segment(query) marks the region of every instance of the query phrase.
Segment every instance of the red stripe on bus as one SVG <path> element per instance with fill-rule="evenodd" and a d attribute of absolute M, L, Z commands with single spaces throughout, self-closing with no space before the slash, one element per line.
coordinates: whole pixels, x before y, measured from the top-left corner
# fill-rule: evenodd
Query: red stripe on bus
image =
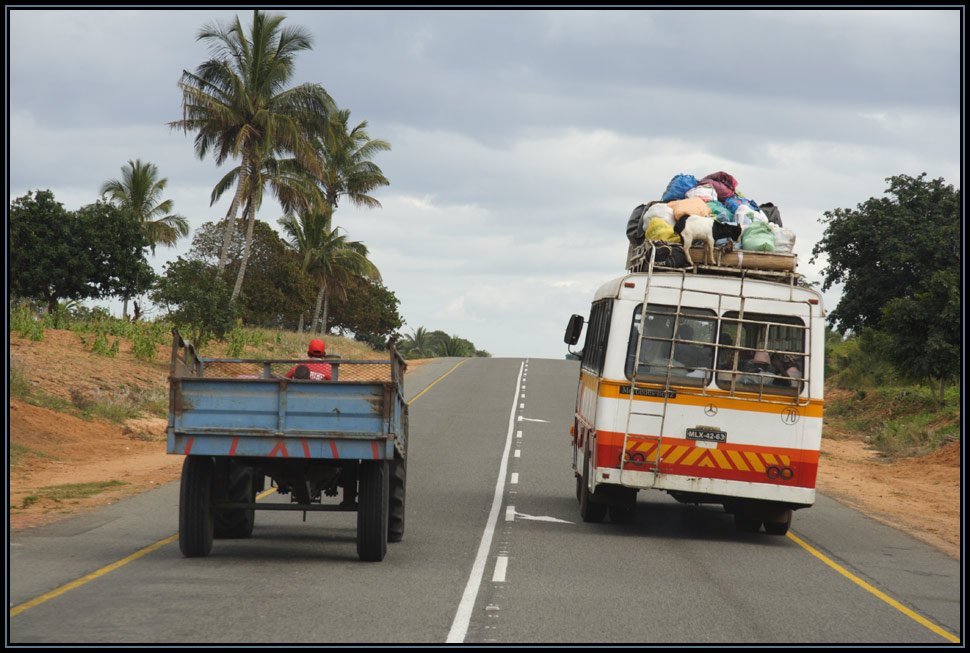
<path fill-rule="evenodd" d="M 336 444 L 334 440 L 329 440 L 332 455 L 334 459 L 338 459 L 340 458 Z"/>
<path fill-rule="evenodd" d="M 234 437 L 230 448 L 229 455 L 234 457 L 239 440 L 238 436 Z"/>
<path fill-rule="evenodd" d="M 379 450 L 377 441 L 373 441 L 372 444 L 373 456 L 375 460 L 379 459 Z"/>
<path fill-rule="evenodd" d="M 191 452 L 192 447 L 194 442 L 194 437 L 189 437 L 186 443 L 185 451 L 185 455 L 189 455 Z"/>
<path fill-rule="evenodd" d="M 311 456 L 309 447 L 308 442 L 305 438 L 301 439 L 301 440 L 303 447 L 304 457 L 306 458 L 310 458 Z"/>

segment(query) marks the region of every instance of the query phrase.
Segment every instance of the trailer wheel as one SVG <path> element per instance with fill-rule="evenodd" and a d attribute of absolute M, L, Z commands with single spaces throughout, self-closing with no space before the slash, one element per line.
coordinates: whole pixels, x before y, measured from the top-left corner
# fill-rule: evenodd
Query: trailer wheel
<path fill-rule="evenodd" d="M 580 513 L 584 522 L 597 523 L 603 521 L 607 511 L 607 505 L 603 503 L 594 502 L 594 493 L 590 491 L 588 481 L 590 473 L 590 460 L 589 449 L 587 448 L 584 454 L 583 475 L 581 479 L 580 496 Z"/>
<path fill-rule="evenodd" d="M 407 458 L 395 454 L 395 458 L 390 464 L 390 469 L 388 527 L 388 542 L 400 542 L 403 538 L 405 526 L 406 467 Z"/>
<path fill-rule="evenodd" d="M 775 535 L 786 535 L 790 527 L 792 520 L 792 509 L 787 509 L 782 515 L 783 520 L 778 522 L 765 521 L 764 524 L 765 530 L 768 534 Z"/>
<path fill-rule="evenodd" d="M 212 483 L 214 468 L 214 462 L 212 458 L 204 456 L 186 456 L 183 465 L 180 489 L 179 518 L 179 547 L 184 557 L 205 557 L 211 550 L 213 539 Z"/>
<path fill-rule="evenodd" d="M 214 538 L 243 538 L 250 537 L 253 531 L 255 510 L 251 509 L 214 510 Z M 229 461 L 227 495 L 228 501 L 232 503 L 254 503 L 256 492 L 253 476 L 254 476 L 252 467 L 244 465 L 234 460 Z"/>
<path fill-rule="evenodd" d="M 377 461 L 361 461 L 359 471 L 359 485 L 357 525 L 357 549 L 360 559 L 364 561 L 382 561 L 386 553 L 388 534 L 389 509 L 388 466 L 385 460 Z"/>

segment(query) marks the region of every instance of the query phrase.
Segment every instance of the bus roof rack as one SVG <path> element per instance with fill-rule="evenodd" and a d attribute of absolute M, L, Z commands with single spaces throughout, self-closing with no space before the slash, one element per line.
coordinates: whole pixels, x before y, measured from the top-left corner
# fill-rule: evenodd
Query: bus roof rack
<path fill-rule="evenodd" d="M 661 258 L 661 251 L 668 252 L 671 246 L 680 248 L 679 244 L 646 240 L 638 245 L 630 244 L 625 268 L 631 272 L 647 272 L 650 263 L 651 251 L 657 249 L 657 256 L 654 261 L 654 271 L 674 270 L 689 273 L 729 276 L 743 276 L 794 284 L 800 276 L 795 270 L 797 266 L 797 255 L 747 250 L 727 250 L 720 248 L 714 248 L 715 265 L 678 266 L 674 264 L 666 264 Z M 691 257 L 695 262 L 704 260 L 703 245 L 691 248 Z"/>

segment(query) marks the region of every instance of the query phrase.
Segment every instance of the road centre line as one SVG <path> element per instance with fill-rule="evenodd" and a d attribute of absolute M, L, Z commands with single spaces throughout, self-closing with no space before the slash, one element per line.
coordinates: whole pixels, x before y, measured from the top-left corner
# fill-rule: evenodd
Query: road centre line
<path fill-rule="evenodd" d="M 515 425 L 516 402 L 525 366 L 523 362 L 520 367 L 516 382 L 506 439 L 502 454 L 498 476 L 493 494 L 493 498 L 486 524 L 470 574 L 450 630 L 445 643 L 462 643 L 468 631 L 472 614 L 484 573 L 491 542 L 493 538 L 504 493 L 510 449 Z"/>
<path fill-rule="evenodd" d="M 506 580 L 508 556 L 501 555 L 497 557 L 494 571 L 493 573 L 492 582 L 500 582 L 504 583 Z"/>
<path fill-rule="evenodd" d="M 839 573 L 864 589 L 930 630 L 953 643 L 960 643 L 959 637 L 953 635 L 903 605 L 851 573 L 794 535 L 790 531 L 787 536 L 811 554 Z"/>
<path fill-rule="evenodd" d="M 24 603 L 10 609 L 9 617 L 13 617 L 31 608 L 79 587 L 166 545 L 179 539 L 177 533 L 140 550 L 122 559 Z M 463 359 L 427 386 L 406 404 L 410 405 L 436 384 L 450 374 L 459 366 L 470 359 Z M 265 491 L 257 497 L 257 501 L 276 490 L 274 488 Z M 517 396 L 519 391 L 517 386 Z"/>
<path fill-rule="evenodd" d="M 464 359 L 443 374 L 430 384 L 414 397 L 410 401 L 406 402 L 408 406 L 413 403 L 436 384 L 454 371 L 459 366 L 471 359 Z"/>

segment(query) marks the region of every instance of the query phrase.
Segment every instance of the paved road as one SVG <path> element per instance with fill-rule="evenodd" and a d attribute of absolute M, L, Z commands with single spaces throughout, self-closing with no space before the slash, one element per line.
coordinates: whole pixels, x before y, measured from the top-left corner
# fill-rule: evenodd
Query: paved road
<path fill-rule="evenodd" d="M 403 542 L 391 545 L 383 563 L 362 563 L 356 558 L 354 514 L 259 513 L 251 540 L 217 540 L 209 557 L 184 560 L 172 538 L 177 528 L 178 483 L 174 483 L 92 513 L 10 536 L 8 643 L 379 643 L 631 642 L 646 643 L 947 643 L 962 633 L 960 562 L 822 496 L 812 509 L 796 512 L 791 537 L 740 534 L 721 508 L 684 506 L 657 492 L 641 493 L 633 524 L 584 524 L 580 519 L 570 467 L 569 429 L 578 371 L 574 362 L 537 359 L 449 359 L 430 362 L 408 375 L 406 395 L 411 402 L 406 535 Z"/>

